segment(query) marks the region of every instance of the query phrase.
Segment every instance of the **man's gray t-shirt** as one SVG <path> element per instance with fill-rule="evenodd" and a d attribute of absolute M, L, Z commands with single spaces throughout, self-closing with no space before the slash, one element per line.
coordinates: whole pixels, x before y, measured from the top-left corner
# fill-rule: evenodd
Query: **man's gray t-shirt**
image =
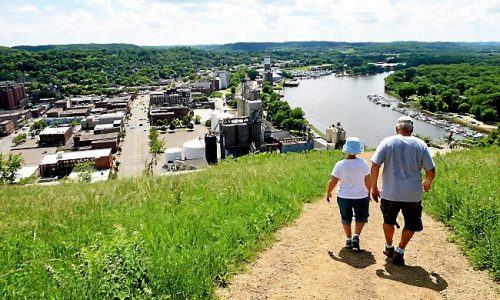
<path fill-rule="evenodd" d="M 413 202 L 417 202 L 421 200 L 423 191 L 421 186 L 422 176 L 421 169 L 432 170 L 435 166 L 427 146 L 424 141 L 412 136 L 394 135 L 381 141 L 377 148 L 375 153 L 370 160 L 378 165 L 384 164 L 382 178 L 381 198 L 394 201 Z"/>

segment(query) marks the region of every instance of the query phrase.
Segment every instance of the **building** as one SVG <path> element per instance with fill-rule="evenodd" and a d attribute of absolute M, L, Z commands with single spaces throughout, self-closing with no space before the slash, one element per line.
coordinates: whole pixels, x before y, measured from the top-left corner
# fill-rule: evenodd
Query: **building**
<path fill-rule="evenodd" d="M 112 151 L 112 153 L 116 153 L 119 147 L 120 138 L 120 134 L 117 132 L 111 132 L 113 133 L 97 134 L 80 133 L 75 135 L 73 139 L 74 143 L 73 147 L 77 149 L 82 150 L 82 148 L 86 150 L 93 149 L 101 149 L 110 148 Z"/>
<path fill-rule="evenodd" d="M 125 120 L 125 113 L 123 112 L 118 112 L 114 113 L 110 113 L 94 116 L 89 116 L 81 120 L 80 124 L 84 130 L 90 129 L 94 129 L 96 125 L 109 124 L 116 124 L 116 120 L 120 122 L 120 126 L 123 126 L 123 124 Z"/>
<path fill-rule="evenodd" d="M 69 109 L 64 111 L 60 113 L 59 117 L 78 117 L 76 116 L 84 117 L 88 116 L 90 114 L 91 108 L 89 107 L 85 108 L 79 108 Z"/>
<path fill-rule="evenodd" d="M 14 110 L 26 105 L 30 101 L 27 97 L 26 91 L 24 86 L 13 82 L 0 82 L 0 108 L 10 110 Z"/>
<path fill-rule="evenodd" d="M 120 121 L 115 121 L 115 123 L 111 124 L 100 124 L 95 126 L 94 129 L 94 133 L 97 134 L 103 134 L 107 133 L 118 132 L 118 133 L 122 131 L 122 127 Z"/>
<path fill-rule="evenodd" d="M 63 108 L 58 107 L 54 107 L 47 111 L 47 117 L 52 118 L 59 118 L 63 112 Z"/>
<path fill-rule="evenodd" d="M 219 77 L 219 89 L 227 89 L 229 86 L 229 73 L 226 71 L 219 71 L 217 77 Z"/>
<path fill-rule="evenodd" d="M 185 89 L 177 88 L 173 88 L 165 91 L 153 92 L 150 95 L 150 106 L 170 106 L 182 104 L 186 105 L 192 101 L 192 96 L 191 89 L 183 88 Z"/>
<path fill-rule="evenodd" d="M 51 127 L 47 127 L 41 131 L 39 137 L 39 145 L 66 145 L 71 136 L 72 136 L 73 132 L 71 127 L 57 127 L 53 128 Z"/>
<path fill-rule="evenodd" d="M 183 106 L 177 106 L 175 107 L 161 107 L 153 109 L 150 110 L 149 116 L 151 124 L 155 124 L 158 120 L 166 120 L 170 121 L 176 118 L 180 119 L 187 115 L 191 113 L 191 109 L 187 107 Z"/>
<path fill-rule="evenodd" d="M 25 122 L 32 118 L 32 114 L 30 110 L 15 110 L 17 111 L 0 112 L 0 122 L 2 122 L 6 120 L 11 120 L 14 122 L 14 126 L 17 128 L 20 123 Z"/>
<path fill-rule="evenodd" d="M 242 95 L 243 99 L 250 101 L 253 101 L 260 100 L 260 93 L 261 91 L 257 82 L 258 81 L 254 81 L 247 79 L 243 82 L 242 91 Z"/>
<path fill-rule="evenodd" d="M 213 81 L 204 81 L 200 82 L 196 82 L 192 84 L 191 89 L 194 92 L 200 92 L 207 96 L 209 95 L 215 90 Z"/>
<path fill-rule="evenodd" d="M 11 120 L 5 120 L 1 122 L 0 123 L 0 136 L 6 136 L 11 134 L 15 132 L 16 128 L 16 127 L 13 121 Z"/>
<path fill-rule="evenodd" d="M 46 155 L 39 164 L 41 177 L 57 177 L 61 178 L 70 174 L 72 170 L 77 164 L 91 161 L 96 169 L 110 169 L 113 163 L 112 150 L 110 147 L 105 149 L 101 149 L 84 151 L 66 152 L 59 152 L 55 154 Z"/>
<path fill-rule="evenodd" d="M 64 109 L 64 110 L 68 108 L 68 100 L 64 100 L 65 99 L 61 100 L 58 100 L 54 102 L 53 107 L 60 108 Z"/>

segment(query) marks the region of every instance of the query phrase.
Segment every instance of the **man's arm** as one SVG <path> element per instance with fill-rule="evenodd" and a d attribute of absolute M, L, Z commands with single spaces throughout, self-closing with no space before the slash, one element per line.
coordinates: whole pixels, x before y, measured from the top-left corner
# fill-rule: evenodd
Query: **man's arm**
<path fill-rule="evenodd" d="M 329 182 L 327 190 L 326 201 L 329 202 L 330 202 L 330 200 L 331 194 L 333 190 L 339 181 L 339 178 L 332 176 L 330 181 Z"/>
<path fill-rule="evenodd" d="M 428 170 L 425 171 L 426 175 L 426 177 L 424 181 L 422 183 L 422 187 L 424 191 L 424 192 L 428 192 L 430 190 L 432 182 L 434 178 L 436 173 L 435 168 Z"/>
<path fill-rule="evenodd" d="M 372 162 L 371 173 L 370 175 L 371 179 L 371 196 L 374 201 L 377 202 L 380 195 L 377 184 L 379 173 L 380 167 L 381 166 L 377 164 Z"/>

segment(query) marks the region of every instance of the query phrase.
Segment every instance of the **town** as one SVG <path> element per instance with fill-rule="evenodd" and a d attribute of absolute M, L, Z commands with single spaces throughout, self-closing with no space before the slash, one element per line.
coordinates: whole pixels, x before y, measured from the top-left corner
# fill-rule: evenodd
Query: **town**
<path fill-rule="evenodd" d="M 251 80 L 247 74 L 238 87 L 230 87 L 230 70 L 198 70 L 202 81 L 164 80 L 157 84 L 137 88 L 135 92 L 124 92 L 115 96 L 91 95 L 58 98 L 42 98 L 37 91 L 27 91 L 23 85 L 13 82 L 1 82 L 0 141 L 2 153 L 8 153 L 16 171 L 12 183 L 28 183 L 51 184 L 69 180 L 102 181 L 114 178 L 148 175 L 169 175 L 203 168 L 229 156 L 236 157 L 256 152 L 277 151 L 284 153 L 326 148 L 336 146 L 331 142 L 340 141 L 341 135 L 334 135 L 331 127 L 326 141 L 308 126 L 299 126 L 298 130 L 286 130 L 277 128 L 263 110 L 261 95 L 265 86 L 274 93 L 273 85 L 297 86 L 299 82 L 284 80 L 278 63 L 272 66 L 270 57 L 263 57 L 263 66 L 255 65 L 259 72 Z M 320 69 L 309 72 L 315 76 L 329 75 Z M 278 87 L 276 97 L 280 91 Z"/>

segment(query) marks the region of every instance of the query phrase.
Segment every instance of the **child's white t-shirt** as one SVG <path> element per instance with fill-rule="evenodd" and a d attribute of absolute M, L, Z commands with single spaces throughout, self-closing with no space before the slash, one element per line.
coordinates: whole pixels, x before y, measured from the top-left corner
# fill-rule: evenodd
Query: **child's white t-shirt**
<path fill-rule="evenodd" d="M 364 159 L 355 158 L 357 159 L 345 159 L 337 162 L 332 171 L 332 176 L 339 178 L 340 182 L 337 193 L 338 197 L 350 199 L 359 199 L 367 197 L 368 193 L 365 186 L 365 176 L 371 172 L 368 164 Z"/>

